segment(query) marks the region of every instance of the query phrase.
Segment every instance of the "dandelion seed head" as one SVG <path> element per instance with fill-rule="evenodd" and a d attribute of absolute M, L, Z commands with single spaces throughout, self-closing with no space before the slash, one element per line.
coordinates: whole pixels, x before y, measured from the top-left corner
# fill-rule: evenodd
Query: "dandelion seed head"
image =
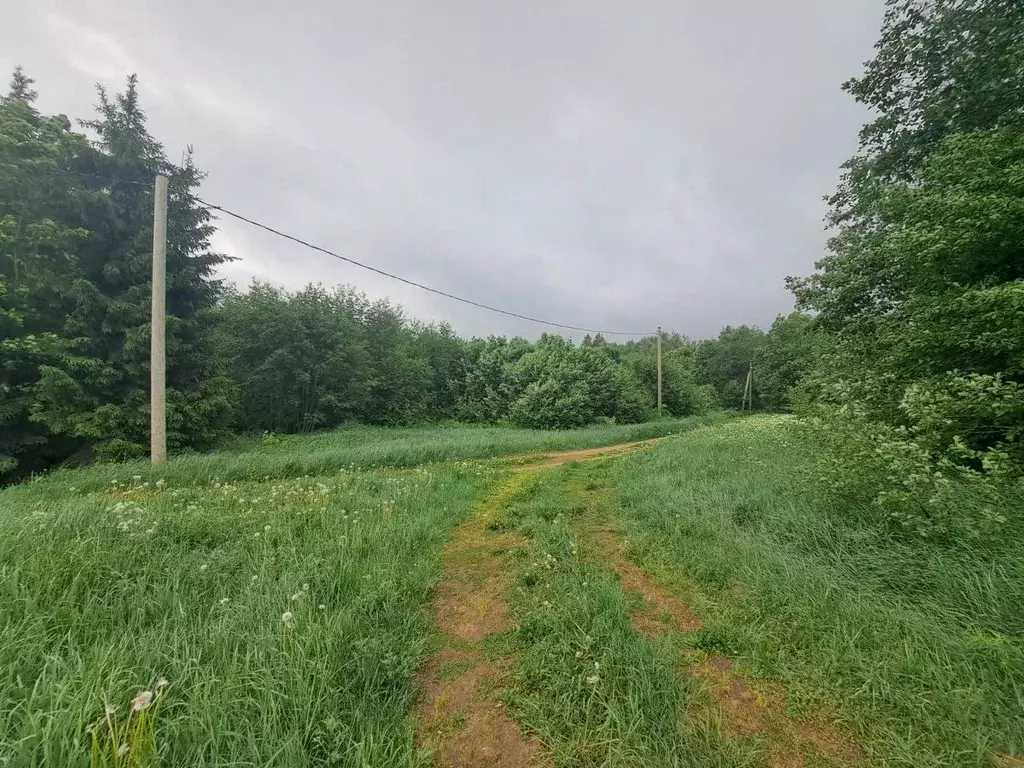
<path fill-rule="evenodd" d="M 281 617 L 281 621 L 286 624 L 290 624 L 294 617 L 292 612 L 286 610 Z"/>
<path fill-rule="evenodd" d="M 145 710 L 151 706 L 154 696 L 153 692 L 146 690 L 138 693 L 131 703 L 132 711 L 136 712 Z"/>
<path fill-rule="evenodd" d="M 127 756 L 130 751 L 130 748 L 128 744 L 121 744 L 118 750 L 118 754 L 121 758 Z"/>
<path fill-rule="evenodd" d="M 156 686 L 157 691 L 162 690 L 168 687 L 170 683 L 166 678 L 161 678 L 157 681 Z"/>
<path fill-rule="evenodd" d="M 582 651 L 578 651 L 574 654 L 577 659 L 581 659 L 584 657 L 584 653 Z"/>
<path fill-rule="evenodd" d="M 594 675 L 587 678 L 586 681 L 589 685 L 594 686 L 600 681 L 600 677 L 598 675 Z"/>

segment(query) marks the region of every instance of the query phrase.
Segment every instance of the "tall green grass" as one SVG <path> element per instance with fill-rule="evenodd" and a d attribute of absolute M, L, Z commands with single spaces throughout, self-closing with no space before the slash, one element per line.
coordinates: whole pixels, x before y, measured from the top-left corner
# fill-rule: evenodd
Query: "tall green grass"
<path fill-rule="evenodd" d="M 751 749 L 724 738 L 710 720 L 698 716 L 692 704 L 698 688 L 695 678 L 679 674 L 679 650 L 670 639 L 650 641 L 630 624 L 630 599 L 613 574 L 592 555 L 587 557 L 573 527 L 582 515 L 595 513 L 582 507 L 569 492 L 570 481 L 582 483 L 581 475 L 599 479 L 605 469 L 585 465 L 545 474 L 524 489 L 494 524 L 530 537 L 530 542 L 519 562 L 510 596 L 518 626 L 506 636 L 504 650 L 516 653 L 515 683 L 507 698 L 517 718 L 528 729 L 539 734 L 561 767 L 691 766 L 695 768 L 757 766 Z"/>
<path fill-rule="evenodd" d="M 152 483 L 162 478 L 169 483 L 189 485 L 332 474 L 340 470 L 383 467 L 404 468 L 454 460 L 465 461 L 529 452 L 575 450 L 660 437 L 685 431 L 697 425 L 721 422 L 729 417 L 714 412 L 705 416 L 662 420 L 632 425 L 604 425 L 576 430 L 553 431 L 514 429 L 505 427 L 464 425 L 397 428 L 356 426 L 307 435 L 276 436 L 238 440 L 229 450 L 180 456 L 158 467 L 145 461 L 99 465 L 81 469 L 55 472 L 34 481 L 39 484 L 72 485 L 82 489 L 99 489 L 120 477 L 136 475 Z"/>
<path fill-rule="evenodd" d="M 169 683 L 151 727 L 163 766 L 390 766 L 416 763 L 409 712 L 413 693 L 412 676 L 424 650 L 430 589 L 438 577 L 438 552 L 454 525 L 464 517 L 488 477 L 474 467 L 389 475 L 355 471 L 328 477 L 189 486 L 169 480 L 152 485 L 126 468 L 103 468 L 113 478 L 103 491 L 86 491 L 54 481 L 5 493 L 0 528 L 0 766 L 90 766 L 89 725 L 104 716 L 105 706 L 117 707 L 113 719 L 124 724 L 130 699 L 165 678 Z M 137 765 L 131 752 L 118 765 Z"/>
<path fill-rule="evenodd" d="M 831 708 L 847 719 L 878 764 L 911 767 L 990 766 L 992 753 L 1024 753 L 1024 543 L 1018 525 L 1003 542 L 986 549 L 942 547 L 897 536 L 877 525 L 877 516 L 866 510 L 831 508 L 820 496 L 794 480 L 814 465 L 814 455 L 797 443 L 785 418 L 759 418 L 732 422 L 714 430 L 696 432 L 666 443 L 661 449 L 620 460 L 613 473 L 623 507 L 619 521 L 630 542 L 632 555 L 664 580 L 696 583 L 705 627 L 698 641 L 705 649 L 743 657 L 762 674 L 788 680 L 794 705 Z"/>

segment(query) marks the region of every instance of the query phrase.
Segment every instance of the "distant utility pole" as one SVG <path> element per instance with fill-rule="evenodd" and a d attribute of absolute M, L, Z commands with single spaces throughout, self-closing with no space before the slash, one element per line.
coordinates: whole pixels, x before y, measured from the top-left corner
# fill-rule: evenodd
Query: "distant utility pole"
<path fill-rule="evenodd" d="M 659 415 L 662 411 L 663 407 L 663 398 L 662 393 L 663 389 L 662 378 L 662 330 L 660 326 L 657 329 L 657 338 L 656 342 L 657 354 L 657 407 Z"/>
<path fill-rule="evenodd" d="M 166 361 L 165 344 L 166 322 L 166 237 L 168 194 L 168 177 L 158 174 L 155 179 L 154 202 L 152 277 L 151 336 L 151 463 L 161 463 L 166 461 Z"/>
<path fill-rule="evenodd" d="M 741 405 L 741 410 L 752 410 L 752 363 L 748 367 L 748 373 L 746 379 L 743 396 L 743 401 Z"/>

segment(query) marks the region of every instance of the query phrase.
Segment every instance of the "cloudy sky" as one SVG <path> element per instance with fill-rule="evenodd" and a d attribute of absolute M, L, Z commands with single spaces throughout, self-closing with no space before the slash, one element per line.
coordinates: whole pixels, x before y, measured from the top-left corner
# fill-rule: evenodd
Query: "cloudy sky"
<path fill-rule="evenodd" d="M 768 324 L 793 306 L 782 278 L 810 271 L 824 244 L 822 196 L 830 192 L 868 114 L 839 89 L 869 58 L 881 21 L 883 0 L 365 0 L 217 1 L 34 0 L 5 7 L 0 37 L 0 67 L 21 64 L 37 82 L 42 110 L 85 117 L 94 101 L 93 83 L 116 89 L 130 71 L 138 73 L 150 125 L 173 159 L 189 143 L 210 175 L 202 190 L 206 199 L 386 270 L 502 308 L 574 325 L 630 332 L 662 326 L 695 337 L 714 335 L 723 324 Z M 356 284 L 373 296 L 389 296 L 419 318 L 450 321 L 461 334 L 516 333 L 534 337 L 545 328 L 431 296 L 225 219 L 215 245 L 240 258 L 225 274 L 242 285 L 257 277 L 295 288 L 309 281 Z"/>

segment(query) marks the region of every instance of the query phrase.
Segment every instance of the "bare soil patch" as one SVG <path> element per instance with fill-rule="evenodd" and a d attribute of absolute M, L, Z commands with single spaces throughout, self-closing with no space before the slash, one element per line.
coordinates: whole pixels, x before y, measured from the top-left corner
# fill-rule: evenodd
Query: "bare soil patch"
<path fill-rule="evenodd" d="M 631 614 L 631 620 L 637 630 L 650 637 L 659 637 L 669 632 L 695 632 L 703 626 L 700 618 L 678 597 L 656 584 L 645 571 L 626 557 L 622 550 L 622 543 L 613 532 L 605 528 L 586 532 L 587 536 L 599 547 L 618 576 L 623 589 L 642 598 L 644 608 Z"/>
<path fill-rule="evenodd" d="M 763 681 L 754 683 L 736 672 L 733 660 L 725 657 L 713 656 L 689 667 L 689 671 L 705 683 L 710 695 L 720 708 L 723 726 L 727 733 L 736 737 L 760 737 L 764 740 L 768 764 L 773 768 L 805 768 L 811 755 L 815 760 L 809 764 L 848 765 L 858 762 L 864 755 L 857 743 L 849 736 L 833 725 L 820 722 L 810 722 L 793 718 L 786 713 L 785 685 Z"/>
<path fill-rule="evenodd" d="M 508 461 L 521 463 L 513 470 L 518 471 L 526 471 L 550 469 L 572 462 L 586 461 L 613 457 L 630 453 L 659 444 L 665 438 L 654 438 L 647 440 L 595 448 L 556 453 L 541 453 L 510 457 Z"/>
<path fill-rule="evenodd" d="M 683 662 L 681 671 L 695 676 L 704 683 L 710 700 L 705 704 L 716 708 L 723 730 L 730 736 L 741 739 L 756 739 L 764 743 L 767 763 L 772 768 L 804 768 L 810 765 L 852 765 L 863 759 L 863 752 L 851 737 L 827 722 L 810 722 L 794 718 L 786 712 L 786 687 L 782 684 L 769 681 L 752 681 L 737 672 L 732 659 L 713 655 L 696 663 Z M 648 637 L 657 638 L 671 633 L 700 631 L 702 624 L 700 617 L 679 597 L 657 584 L 645 570 L 627 558 L 620 537 L 608 527 L 588 526 L 585 521 L 579 528 L 582 537 L 592 542 L 618 576 L 621 585 L 626 592 L 641 598 L 642 608 L 632 612 L 630 618 L 637 631 Z"/>
<path fill-rule="evenodd" d="M 417 745 L 433 751 L 435 765 L 441 768 L 528 768 L 549 765 L 539 741 L 524 735 L 493 693 L 501 687 L 505 663 L 488 659 L 480 644 L 488 637 L 509 630 L 514 624 L 503 594 L 510 580 L 503 559 L 506 553 L 523 543 L 522 538 L 509 534 L 489 534 L 488 523 L 527 478 L 518 474 L 503 484 L 494 495 L 480 505 L 471 519 L 460 525 L 443 554 L 445 576 L 437 591 L 432 618 L 442 645 L 421 668 L 418 677 L 422 692 L 418 706 Z"/>

